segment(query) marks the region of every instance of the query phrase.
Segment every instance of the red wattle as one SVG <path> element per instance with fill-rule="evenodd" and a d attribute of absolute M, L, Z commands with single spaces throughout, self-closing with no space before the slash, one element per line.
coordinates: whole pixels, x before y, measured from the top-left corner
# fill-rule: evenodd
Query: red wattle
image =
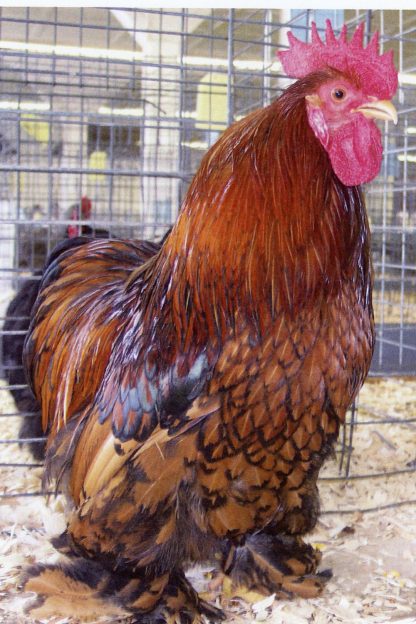
<path fill-rule="evenodd" d="M 330 131 L 330 142 L 327 149 L 335 175 L 347 186 L 354 186 L 370 182 L 379 174 L 382 161 L 383 153 L 380 131 L 373 121 L 359 114 L 350 122 Z"/>

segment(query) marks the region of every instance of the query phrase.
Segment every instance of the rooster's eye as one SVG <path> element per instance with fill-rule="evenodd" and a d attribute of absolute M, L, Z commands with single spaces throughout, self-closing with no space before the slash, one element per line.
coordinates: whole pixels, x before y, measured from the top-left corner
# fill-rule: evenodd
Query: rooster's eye
<path fill-rule="evenodd" d="M 344 99 L 346 94 L 345 90 L 341 88 L 337 88 L 333 90 L 331 94 L 333 99 L 336 101 L 340 101 Z"/>

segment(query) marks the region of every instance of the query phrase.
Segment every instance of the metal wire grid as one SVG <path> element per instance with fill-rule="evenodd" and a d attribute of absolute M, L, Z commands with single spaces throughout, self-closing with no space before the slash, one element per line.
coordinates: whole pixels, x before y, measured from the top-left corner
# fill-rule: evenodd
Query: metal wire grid
<path fill-rule="evenodd" d="M 159 238 L 176 216 L 180 201 L 205 151 L 228 124 L 278 96 L 289 81 L 280 74 L 274 52 L 286 44 L 286 29 L 295 27 L 297 36 L 306 35 L 313 18 L 321 28 L 326 16 L 338 27 L 345 21 L 352 29 L 364 18 L 369 31 L 380 30 L 382 47 L 394 48 L 401 76 L 399 126 L 384 129 L 385 159 L 380 177 L 366 189 L 368 209 L 373 232 L 373 247 L 376 276 L 375 301 L 379 343 L 371 374 L 416 373 L 416 214 L 413 199 L 416 188 L 416 170 L 412 156 L 416 151 L 416 93 L 412 49 L 416 42 L 416 12 L 412 11 L 213 10 L 65 9 L 64 8 L 0 8 L 1 71 L 0 122 L 0 220 L 2 224 L 0 266 L 4 310 L 15 288 L 24 281 L 74 221 L 69 209 L 87 195 L 92 201 L 92 213 L 87 221 L 79 211 L 75 222 L 108 229 L 112 236 Z M 349 475 L 355 427 L 367 425 L 353 406 L 338 449 L 341 478 L 368 478 L 372 475 Z M 8 466 L 28 468 L 28 463 L 6 462 Z M 16 440 L 0 440 L 3 444 L 17 444 Z"/>

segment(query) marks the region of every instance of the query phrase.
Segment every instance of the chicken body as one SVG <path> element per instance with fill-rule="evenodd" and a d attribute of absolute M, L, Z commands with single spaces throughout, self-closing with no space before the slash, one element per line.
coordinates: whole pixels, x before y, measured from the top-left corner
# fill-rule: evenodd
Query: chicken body
<path fill-rule="evenodd" d="M 320 509 L 316 484 L 319 469 L 331 450 L 348 407 L 368 373 L 374 342 L 368 226 L 360 188 L 345 186 L 333 172 L 330 159 L 308 123 L 305 96 L 335 76 L 332 71 L 315 74 L 292 85 L 276 102 L 230 127 L 206 155 L 188 191 L 177 222 L 159 250 L 124 241 L 95 241 L 53 256 L 41 289 L 26 346 L 26 365 L 43 412 L 44 426 L 50 428 L 46 473 L 62 483 L 72 504 L 67 531 L 58 546 L 75 558 L 67 566 L 36 566 L 25 586 L 40 595 L 31 613 L 37 616 L 60 612 L 56 597 L 78 583 L 90 589 L 92 610 L 98 613 L 113 604 L 136 616 L 138 622 L 198 622 L 202 612 L 212 620 L 222 618 L 222 613 L 199 598 L 182 573 L 188 562 L 216 559 L 235 582 L 268 594 L 317 596 L 328 576 L 316 571 L 320 556 L 300 538 L 314 527 Z"/>

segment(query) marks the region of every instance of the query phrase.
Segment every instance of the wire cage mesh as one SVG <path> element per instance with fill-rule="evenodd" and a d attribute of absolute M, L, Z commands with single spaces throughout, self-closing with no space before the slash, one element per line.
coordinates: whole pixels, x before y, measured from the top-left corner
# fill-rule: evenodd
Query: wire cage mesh
<path fill-rule="evenodd" d="M 229 124 L 278 97 L 290 82 L 283 74 L 275 53 L 286 46 L 288 29 L 306 40 L 312 19 L 321 31 L 329 16 L 336 31 L 345 21 L 351 32 L 361 20 L 366 22 L 367 37 L 379 29 L 381 48 L 393 48 L 399 71 L 399 123 L 395 128 L 384 126 L 384 163 L 379 177 L 364 190 L 371 227 L 375 278 L 374 300 L 378 339 L 370 375 L 374 376 L 416 375 L 416 71 L 414 49 L 416 42 L 416 11 L 359 10 L 219 9 L 133 9 L 30 7 L 2 7 L 0 11 L 0 210 L 1 232 L 0 271 L 1 288 L 0 311 L 2 324 L 10 301 L 19 287 L 29 280 L 37 280 L 48 252 L 75 226 L 81 234 L 83 227 L 115 237 L 160 239 L 177 215 L 181 200 L 205 151 Z M 339 471 L 322 479 L 368 478 L 389 475 L 389 469 L 365 469 L 354 461 L 355 432 L 373 426 L 382 437 L 383 425 L 395 426 L 411 438 L 414 420 L 405 408 L 398 416 L 360 402 L 351 410 L 337 449 Z M 7 451 L 1 464 L 3 468 L 28 470 L 39 463 L 20 458 L 16 435 L 4 435 L 0 442 Z M 4 382 L 0 389 L 3 421 L 28 415 L 17 411 L 8 393 L 25 385 Z M 410 472 L 416 470 L 406 454 L 398 463 L 398 471 Z M 24 331 L 2 329 L 3 338 L 23 336 Z M 16 493 L 5 484 L 2 497 L 25 495 L 24 489 Z M 88 198 L 88 210 L 84 209 L 83 199 Z"/>

